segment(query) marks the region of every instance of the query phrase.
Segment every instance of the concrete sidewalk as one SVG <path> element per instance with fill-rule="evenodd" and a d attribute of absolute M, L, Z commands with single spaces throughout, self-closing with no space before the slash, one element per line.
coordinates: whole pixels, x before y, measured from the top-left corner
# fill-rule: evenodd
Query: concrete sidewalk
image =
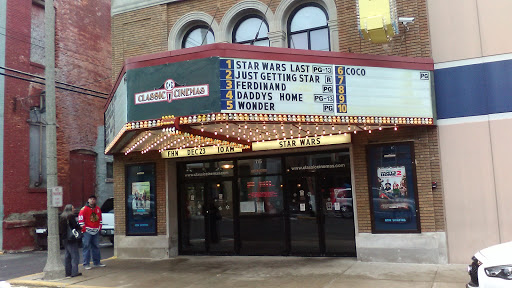
<path fill-rule="evenodd" d="M 8 280 L 14 286 L 57 287 L 172 287 L 187 287 L 191 288 L 208 287 L 315 287 L 330 288 L 353 287 L 386 287 L 399 288 L 403 287 L 446 288 L 464 287 L 469 280 L 466 270 L 467 265 L 398 264 L 392 263 L 377 263 L 359 262 L 352 258 L 259 257 L 231 256 L 180 256 L 172 259 L 158 260 L 130 260 L 112 259 L 105 261 L 106 267 L 83 271 L 83 267 L 79 266 L 83 276 L 43 282 L 41 273 Z"/>

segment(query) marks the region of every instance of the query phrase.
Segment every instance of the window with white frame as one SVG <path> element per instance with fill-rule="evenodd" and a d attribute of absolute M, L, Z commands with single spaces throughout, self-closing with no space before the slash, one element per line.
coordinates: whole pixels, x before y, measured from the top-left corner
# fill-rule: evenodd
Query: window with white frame
<path fill-rule="evenodd" d="M 270 46 L 270 42 L 268 36 L 269 28 L 267 22 L 261 16 L 255 15 L 249 15 L 244 17 L 238 21 L 233 30 L 233 43 L 252 45 L 259 46 Z"/>
<path fill-rule="evenodd" d="M 330 51 L 329 29 L 328 26 L 328 15 L 323 7 L 315 3 L 307 3 L 299 6 L 292 12 L 288 21 L 288 44 L 289 48 L 300 49 L 326 51 Z"/>
<path fill-rule="evenodd" d="M 183 38 L 182 44 L 182 48 L 187 48 L 205 45 L 210 44 L 215 42 L 214 34 L 212 30 L 208 26 L 204 25 L 199 25 L 191 28 L 187 32 Z"/>

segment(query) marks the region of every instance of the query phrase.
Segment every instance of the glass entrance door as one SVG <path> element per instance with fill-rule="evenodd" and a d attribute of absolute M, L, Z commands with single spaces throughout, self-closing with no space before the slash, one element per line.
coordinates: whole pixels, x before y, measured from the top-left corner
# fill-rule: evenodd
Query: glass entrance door
<path fill-rule="evenodd" d="M 290 254 L 295 255 L 317 255 L 321 253 L 321 249 L 319 233 L 319 208 L 317 204 L 318 200 L 317 189 L 317 184 L 313 175 L 298 176 L 290 177 L 287 184 L 289 209 L 290 241 Z"/>
<path fill-rule="evenodd" d="M 216 254 L 233 254 L 235 245 L 234 234 L 233 203 L 233 186 L 232 181 L 222 181 L 218 182 L 211 182 L 207 184 L 209 189 L 207 189 L 209 205 L 207 221 L 208 224 L 207 231 L 208 248 L 209 252 Z"/>
<path fill-rule="evenodd" d="M 206 252 L 206 228 L 205 224 L 206 220 L 205 218 L 206 214 L 205 207 L 205 183 L 201 182 L 196 183 L 188 183 L 183 185 L 181 193 L 181 221 L 180 225 L 181 231 L 180 235 L 181 237 L 180 242 L 182 251 L 187 252 L 193 252 L 197 253 Z"/>
<path fill-rule="evenodd" d="M 353 210 L 352 192 L 349 175 L 342 175 L 342 173 L 322 173 L 317 176 L 318 190 L 321 194 L 322 215 L 321 216 L 322 227 L 325 244 L 325 253 L 330 254 L 352 256 L 356 256 L 354 215 Z"/>
<path fill-rule="evenodd" d="M 181 251 L 185 253 L 198 253 L 202 254 L 206 253 L 219 254 L 233 254 L 235 245 L 234 237 L 233 206 L 233 185 L 232 181 L 207 181 L 203 182 L 187 183 L 183 185 L 181 193 L 181 215 L 180 219 L 181 235 L 180 239 Z"/>

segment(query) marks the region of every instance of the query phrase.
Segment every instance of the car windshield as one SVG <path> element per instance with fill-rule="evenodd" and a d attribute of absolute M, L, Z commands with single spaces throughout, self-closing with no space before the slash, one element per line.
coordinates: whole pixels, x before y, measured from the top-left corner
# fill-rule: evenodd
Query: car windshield
<path fill-rule="evenodd" d="M 113 203 L 114 205 L 114 199 L 112 198 L 110 198 L 106 200 L 101 207 L 102 214 L 103 213 L 113 213 L 114 208 Z"/>

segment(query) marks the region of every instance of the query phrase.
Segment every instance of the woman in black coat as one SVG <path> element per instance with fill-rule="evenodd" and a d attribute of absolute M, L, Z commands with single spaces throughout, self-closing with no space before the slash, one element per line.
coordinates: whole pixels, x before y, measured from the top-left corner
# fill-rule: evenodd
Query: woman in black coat
<path fill-rule="evenodd" d="M 70 229 L 82 230 L 77 222 L 74 213 L 73 214 L 74 209 L 73 205 L 67 204 L 65 207 L 63 212 L 60 217 L 60 221 L 61 233 L 65 250 L 65 271 L 66 277 L 73 277 L 80 276 L 83 274 L 78 272 L 78 265 L 80 260 L 79 251 L 79 243 L 81 239 L 78 240 L 74 239 L 68 240 L 68 225 Z"/>

